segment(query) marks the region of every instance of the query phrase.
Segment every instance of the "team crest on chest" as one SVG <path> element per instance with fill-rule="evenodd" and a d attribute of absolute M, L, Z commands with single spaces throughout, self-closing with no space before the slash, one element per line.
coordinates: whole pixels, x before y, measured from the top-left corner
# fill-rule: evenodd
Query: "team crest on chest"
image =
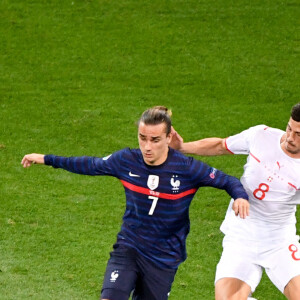
<path fill-rule="evenodd" d="M 178 177 L 177 175 L 173 175 L 170 181 L 171 185 L 172 185 L 172 189 L 174 193 L 177 192 L 178 192 L 180 184 L 180 181 L 176 178 Z"/>
<path fill-rule="evenodd" d="M 147 183 L 147 187 L 148 186 L 150 190 L 154 190 L 158 187 L 159 183 L 159 176 L 155 175 L 149 175 Z"/>

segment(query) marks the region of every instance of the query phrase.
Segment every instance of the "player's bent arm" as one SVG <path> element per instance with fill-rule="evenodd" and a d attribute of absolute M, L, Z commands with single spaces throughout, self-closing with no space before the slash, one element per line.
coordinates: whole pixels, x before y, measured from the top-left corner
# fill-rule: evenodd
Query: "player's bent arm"
<path fill-rule="evenodd" d="M 24 168 L 30 167 L 33 164 L 43 164 L 45 163 L 44 159 L 45 155 L 41 154 L 31 153 L 33 154 L 28 154 L 24 156 L 21 162 Z"/>
<path fill-rule="evenodd" d="M 212 186 L 223 189 L 234 199 L 234 202 L 232 208 L 234 211 L 236 216 L 238 215 L 243 219 L 249 216 L 249 207 L 250 207 L 248 194 L 246 192 L 241 182 L 235 177 L 227 174 L 219 170 L 215 171 L 215 176 L 207 176 L 207 183 Z M 219 180 L 215 180 L 216 177 Z"/>
<path fill-rule="evenodd" d="M 181 148 L 179 150 L 183 153 L 189 154 L 193 154 L 205 156 L 211 156 L 222 155 L 231 154 L 231 152 L 227 150 L 226 143 L 226 139 L 218 138 L 212 137 L 214 138 L 207 138 L 196 141 L 184 143 L 181 144 Z"/>

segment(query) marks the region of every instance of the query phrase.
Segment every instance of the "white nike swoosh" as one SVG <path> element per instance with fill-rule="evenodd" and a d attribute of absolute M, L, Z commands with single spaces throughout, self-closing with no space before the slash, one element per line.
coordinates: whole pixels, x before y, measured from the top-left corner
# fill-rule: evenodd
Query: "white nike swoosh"
<path fill-rule="evenodd" d="M 134 177 L 140 177 L 140 175 L 135 174 L 131 173 L 131 170 L 129 173 L 129 176 Z"/>
<path fill-rule="evenodd" d="M 112 154 L 111 154 L 107 156 L 102 158 L 104 160 L 108 160 Z"/>

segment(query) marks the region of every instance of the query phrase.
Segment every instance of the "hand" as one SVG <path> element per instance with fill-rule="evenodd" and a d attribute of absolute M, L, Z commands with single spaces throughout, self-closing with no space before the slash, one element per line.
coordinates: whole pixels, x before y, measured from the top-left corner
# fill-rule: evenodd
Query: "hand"
<path fill-rule="evenodd" d="M 250 206 L 249 201 L 242 198 L 239 198 L 235 200 L 232 206 L 232 208 L 234 211 L 236 216 L 238 215 L 241 217 L 239 218 L 245 219 L 248 215 L 249 217 L 249 210 Z"/>
<path fill-rule="evenodd" d="M 24 156 L 21 162 L 24 168 L 30 167 L 31 165 L 36 163 L 37 164 L 44 164 L 44 156 L 46 155 L 33 153 L 32 154 L 28 154 Z"/>
<path fill-rule="evenodd" d="M 173 127 L 171 129 L 172 137 L 171 141 L 169 145 L 172 148 L 176 150 L 180 150 L 182 148 L 183 142 L 184 142 L 182 137 L 177 133 Z"/>

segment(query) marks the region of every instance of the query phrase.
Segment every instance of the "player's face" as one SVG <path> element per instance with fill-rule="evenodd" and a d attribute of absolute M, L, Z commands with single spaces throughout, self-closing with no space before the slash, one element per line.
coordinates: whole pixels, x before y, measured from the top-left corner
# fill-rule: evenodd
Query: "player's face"
<path fill-rule="evenodd" d="M 163 123 L 155 125 L 147 125 L 142 122 L 140 122 L 138 129 L 138 134 L 139 146 L 143 156 L 145 163 L 149 165 L 159 165 L 163 163 L 167 159 L 168 151 L 168 146 L 170 142 L 171 138 L 171 133 L 167 137 L 166 130 L 166 125 Z"/>
<path fill-rule="evenodd" d="M 290 154 L 293 156 L 300 156 L 300 122 L 296 122 L 291 117 L 287 125 L 286 132 L 286 138 L 284 141 L 284 148 L 288 154 Z"/>

